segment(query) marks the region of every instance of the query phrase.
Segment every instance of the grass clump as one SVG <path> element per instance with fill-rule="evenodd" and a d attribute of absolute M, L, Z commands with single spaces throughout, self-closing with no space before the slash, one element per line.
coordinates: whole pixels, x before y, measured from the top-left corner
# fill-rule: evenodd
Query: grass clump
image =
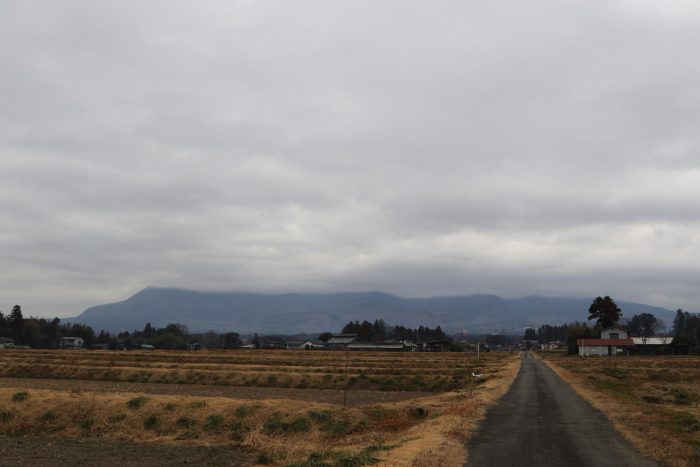
<path fill-rule="evenodd" d="M 39 417 L 40 421 L 45 422 L 50 422 L 56 420 L 59 416 L 54 412 L 50 410 L 45 412 Z"/>
<path fill-rule="evenodd" d="M 274 414 L 272 417 L 266 420 L 263 426 L 263 432 L 268 435 L 274 435 L 309 432 L 312 425 L 310 420 L 305 417 L 297 417 L 293 419 L 284 419 L 278 414 Z"/>
<path fill-rule="evenodd" d="M 345 419 L 340 419 L 334 418 L 330 410 L 326 410 L 314 411 L 312 410 L 307 413 L 309 417 L 313 422 L 321 424 L 320 430 L 325 433 L 333 437 L 341 437 L 346 435 L 351 431 L 352 427 L 351 422 Z"/>
<path fill-rule="evenodd" d="M 252 431 L 252 427 L 244 421 L 235 421 L 231 426 L 231 431 L 230 438 L 236 441 L 243 441 L 246 434 Z"/>
<path fill-rule="evenodd" d="M 17 392 L 12 395 L 12 401 L 18 403 L 24 402 L 29 396 L 29 393 L 25 391 L 19 391 L 21 392 Z"/>
<path fill-rule="evenodd" d="M 154 414 L 150 415 L 144 419 L 144 429 L 149 430 L 153 430 L 159 427 L 159 420 Z"/>
<path fill-rule="evenodd" d="M 611 367 L 613 368 L 605 368 L 601 371 L 605 374 L 616 379 L 625 379 L 627 376 L 627 371 L 623 369 L 617 368 Z"/>
<path fill-rule="evenodd" d="M 177 408 L 177 404 L 171 403 L 165 403 L 163 406 L 164 410 L 171 411 L 175 410 Z"/>
<path fill-rule="evenodd" d="M 197 439 L 199 438 L 199 434 L 195 431 L 191 430 L 186 430 L 180 434 L 174 439 L 179 440 L 186 440 Z"/>
<path fill-rule="evenodd" d="M 107 417 L 107 421 L 110 423 L 116 423 L 126 419 L 127 415 L 123 413 L 116 413 L 118 414 L 111 415 Z"/>
<path fill-rule="evenodd" d="M 693 395 L 686 390 L 681 388 L 674 388 L 671 394 L 673 398 L 673 403 L 680 405 L 690 405 L 693 403 L 694 399 Z"/>
<path fill-rule="evenodd" d="M 351 453 L 343 451 L 327 450 L 314 452 L 310 454 L 306 461 L 289 464 L 287 467 L 361 467 L 367 465 L 375 465 L 381 461 L 374 454 L 380 451 L 387 450 L 394 448 L 384 445 L 373 445 L 355 453 Z"/>
<path fill-rule="evenodd" d="M 7 410 L 3 410 L 1 411 L 0 412 L 0 422 L 7 422 L 11 421 L 14 417 L 14 415 L 11 411 Z"/>
<path fill-rule="evenodd" d="M 249 415 L 255 411 L 260 407 L 253 405 L 240 405 L 235 411 L 235 415 L 240 418 L 244 418 Z"/>
<path fill-rule="evenodd" d="M 641 398 L 644 402 L 656 404 L 660 404 L 662 401 L 660 397 L 653 395 L 642 395 Z"/>
<path fill-rule="evenodd" d="M 189 405 L 190 408 L 197 409 L 203 408 L 206 406 L 206 402 L 204 401 L 194 401 L 196 402 L 191 402 Z"/>
<path fill-rule="evenodd" d="M 209 432 L 217 433 L 221 431 L 224 421 L 223 417 L 216 415 L 211 415 L 207 417 L 204 425 L 204 429 Z"/>
<path fill-rule="evenodd" d="M 90 430 L 94 424 L 94 420 L 91 418 L 84 418 L 78 422 L 79 427 L 84 430 Z"/>
<path fill-rule="evenodd" d="M 699 420 L 691 414 L 686 412 L 680 412 L 676 414 L 672 417 L 673 426 L 675 431 L 681 433 L 687 433 L 691 434 L 700 431 L 700 420 Z"/>
<path fill-rule="evenodd" d="M 197 422 L 193 419 L 186 416 L 180 416 L 176 421 L 176 425 L 181 428 L 190 428 L 195 426 Z"/>
<path fill-rule="evenodd" d="M 274 463 L 275 461 L 275 454 L 269 451 L 261 451 L 257 453 L 256 458 L 256 463 L 258 464 L 265 465 L 269 465 Z"/>
<path fill-rule="evenodd" d="M 395 410 L 387 409 L 383 407 L 372 407 L 365 412 L 371 419 L 376 420 L 380 420 L 388 417 L 392 415 L 395 415 L 396 411 Z"/>
<path fill-rule="evenodd" d="M 323 410 L 317 411 L 311 410 L 307 412 L 309 417 L 313 421 L 319 423 L 323 423 L 327 422 L 332 419 L 332 414 L 330 410 Z"/>
<path fill-rule="evenodd" d="M 129 408 L 133 410 L 139 410 L 145 403 L 145 402 L 149 399 L 143 396 L 139 396 L 131 399 L 127 402 L 128 409 Z"/>

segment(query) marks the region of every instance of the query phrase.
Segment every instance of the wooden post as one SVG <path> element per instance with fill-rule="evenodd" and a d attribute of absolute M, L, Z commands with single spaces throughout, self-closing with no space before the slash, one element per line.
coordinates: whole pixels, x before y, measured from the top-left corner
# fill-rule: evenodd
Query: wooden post
<path fill-rule="evenodd" d="M 349 367 L 349 350 L 347 346 L 346 347 L 346 355 L 345 380 L 344 396 L 343 403 L 343 409 L 346 409 L 347 395 L 349 380 L 349 373 L 348 375 Z"/>

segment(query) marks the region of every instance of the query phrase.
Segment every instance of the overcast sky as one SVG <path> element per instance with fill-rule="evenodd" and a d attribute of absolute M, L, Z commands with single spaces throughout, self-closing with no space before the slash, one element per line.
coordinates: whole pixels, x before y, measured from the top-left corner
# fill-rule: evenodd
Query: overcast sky
<path fill-rule="evenodd" d="M 396 1 L 60 1 L 0 0 L 0 308 L 6 313 L 18 302 L 26 315 L 72 317 L 89 306 L 122 300 L 147 286 L 276 293 L 380 290 L 406 296 L 482 293 L 590 297 L 607 294 L 620 299 L 700 312 L 700 3 L 694 0 Z"/>

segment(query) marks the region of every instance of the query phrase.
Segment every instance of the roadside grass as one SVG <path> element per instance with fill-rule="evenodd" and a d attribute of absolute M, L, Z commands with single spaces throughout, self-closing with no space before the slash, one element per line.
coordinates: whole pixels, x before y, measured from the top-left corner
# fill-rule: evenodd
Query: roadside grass
<path fill-rule="evenodd" d="M 577 392 L 609 417 L 620 432 L 624 435 L 644 454 L 664 464 L 683 467 L 700 466 L 700 357 L 676 356 L 642 356 L 581 358 L 577 356 L 548 356 L 545 362 L 574 387 Z"/>

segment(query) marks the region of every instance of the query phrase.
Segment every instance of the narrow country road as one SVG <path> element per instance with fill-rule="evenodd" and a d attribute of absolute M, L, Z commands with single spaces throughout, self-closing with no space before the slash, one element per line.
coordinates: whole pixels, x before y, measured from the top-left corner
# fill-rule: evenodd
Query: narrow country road
<path fill-rule="evenodd" d="M 570 387 L 542 362 L 533 358 L 529 352 L 522 352 L 522 368 L 511 388 L 497 404 L 489 410 L 485 419 L 468 444 L 468 467 L 547 466 L 587 467 L 616 466 L 642 467 L 659 465 L 643 457 L 616 432 L 607 418 L 578 396 Z"/>

